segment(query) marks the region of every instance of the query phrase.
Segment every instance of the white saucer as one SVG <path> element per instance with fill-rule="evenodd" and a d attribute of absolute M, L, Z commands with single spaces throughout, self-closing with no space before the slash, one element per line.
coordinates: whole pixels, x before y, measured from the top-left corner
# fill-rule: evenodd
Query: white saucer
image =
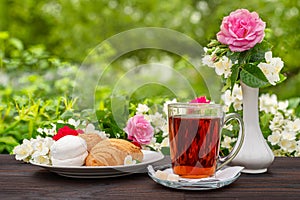
<path fill-rule="evenodd" d="M 173 173 L 172 169 L 171 169 L 170 165 L 163 166 L 157 167 L 154 169 L 150 164 L 148 167 L 148 175 L 156 182 L 164 186 L 171 188 L 185 190 L 208 190 L 220 188 L 230 184 L 237 180 L 238 178 L 241 174 L 241 172 L 244 167 L 236 166 L 230 167 L 226 167 L 222 169 L 217 171 L 215 177 L 210 178 L 194 179 L 181 178 L 180 177 L 178 181 L 172 181 L 164 180 L 160 179 L 155 176 L 155 170 L 159 170 L 158 169 L 167 173 Z"/>

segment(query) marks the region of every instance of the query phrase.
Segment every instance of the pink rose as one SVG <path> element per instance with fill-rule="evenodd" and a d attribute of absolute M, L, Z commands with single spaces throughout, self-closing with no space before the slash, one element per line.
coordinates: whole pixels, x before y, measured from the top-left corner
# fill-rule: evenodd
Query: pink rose
<path fill-rule="evenodd" d="M 238 9 L 237 11 L 231 12 L 229 16 L 224 17 L 220 28 L 221 30 L 217 34 L 217 38 L 220 43 L 224 44 L 229 45 L 230 50 L 233 52 L 240 52 L 245 51 L 250 49 L 263 40 L 264 36 L 264 31 L 266 23 L 261 20 L 256 12 L 251 13 L 245 9 Z"/>
<path fill-rule="evenodd" d="M 206 96 L 201 96 L 197 98 L 190 101 L 190 103 L 210 103 L 210 100 L 206 99 Z"/>
<path fill-rule="evenodd" d="M 149 144 L 154 134 L 154 130 L 149 121 L 146 120 L 143 115 L 135 115 L 128 120 L 126 128 L 124 130 L 127 134 L 128 135 L 128 139 L 138 143 L 141 144 Z"/>

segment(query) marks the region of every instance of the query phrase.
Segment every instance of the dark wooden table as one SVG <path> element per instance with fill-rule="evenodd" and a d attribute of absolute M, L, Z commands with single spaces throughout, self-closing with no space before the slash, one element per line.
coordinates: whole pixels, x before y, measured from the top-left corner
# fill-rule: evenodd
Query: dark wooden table
<path fill-rule="evenodd" d="M 106 199 L 159 199 L 163 200 L 168 199 L 204 199 L 211 198 L 234 199 L 250 198 L 253 199 L 300 199 L 300 158 L 283 158 L 277 157 L 267 173 L 254 175 L 246 174 L 242 174 L 239 179 L 230 185 L 216 190 L 200 191 L 186 191 L 167 188 L 156 183 L 145 173 L 128 175 L 129 176 L 101 179 L 79 179 L 63 177 L 39 167 L 17 161 L 10 155 L 0 154 L 0 200 L 23 199 Z M 168 162 L 168 158 L 158 163 L 161 164 Z"/>

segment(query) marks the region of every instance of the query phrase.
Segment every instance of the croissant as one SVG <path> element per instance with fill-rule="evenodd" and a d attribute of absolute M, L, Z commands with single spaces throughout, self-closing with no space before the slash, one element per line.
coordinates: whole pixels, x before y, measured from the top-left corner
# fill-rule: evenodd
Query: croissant
<path fill-rule="evenodd" d="M 85 134 L 85 133 L 83 134 L 79 134 L 78 136 L 85 140 L 87 144 L 87 149 L 89 153 L 91 149 L 98 143 L 103 139 L 97 134 L 95 133 L 91 133 Z"/>
<path fill-rule="evenodd" d="M 130 142 L 122 139 L 105 139 L 96 144 L 90 151 L 86 159 L 85 164 L 87 166 L 111 166 L 122 165 L 124 164 L 124 160 L 127 155 L 131 155 L 133 160 L 137 160 L 141 162 L 143 158 L 143 154 L 140 148 L 136 146 Z"/>

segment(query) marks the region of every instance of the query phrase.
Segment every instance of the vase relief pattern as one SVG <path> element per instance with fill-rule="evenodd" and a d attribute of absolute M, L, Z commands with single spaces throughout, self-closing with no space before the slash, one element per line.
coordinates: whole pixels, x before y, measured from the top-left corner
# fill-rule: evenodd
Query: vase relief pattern
<path fill-rule="evenodd" d="M 259 123 L 258 101 L 258 97 L 259 89 L 257 88 L 253 88 L 241 83 L 242 90 L 243 96 L 243 117 L 245 132 L 245 136 L 243 144 L 238 154 L 233 160 L 230 164 L 235 165 L 243 166 L 246 168 L 242 171 L 245 173 L 263 173 L 267 171 L 267 169 L 272 163 L 274 159 L 274 155 L 263 136 Z"/>

